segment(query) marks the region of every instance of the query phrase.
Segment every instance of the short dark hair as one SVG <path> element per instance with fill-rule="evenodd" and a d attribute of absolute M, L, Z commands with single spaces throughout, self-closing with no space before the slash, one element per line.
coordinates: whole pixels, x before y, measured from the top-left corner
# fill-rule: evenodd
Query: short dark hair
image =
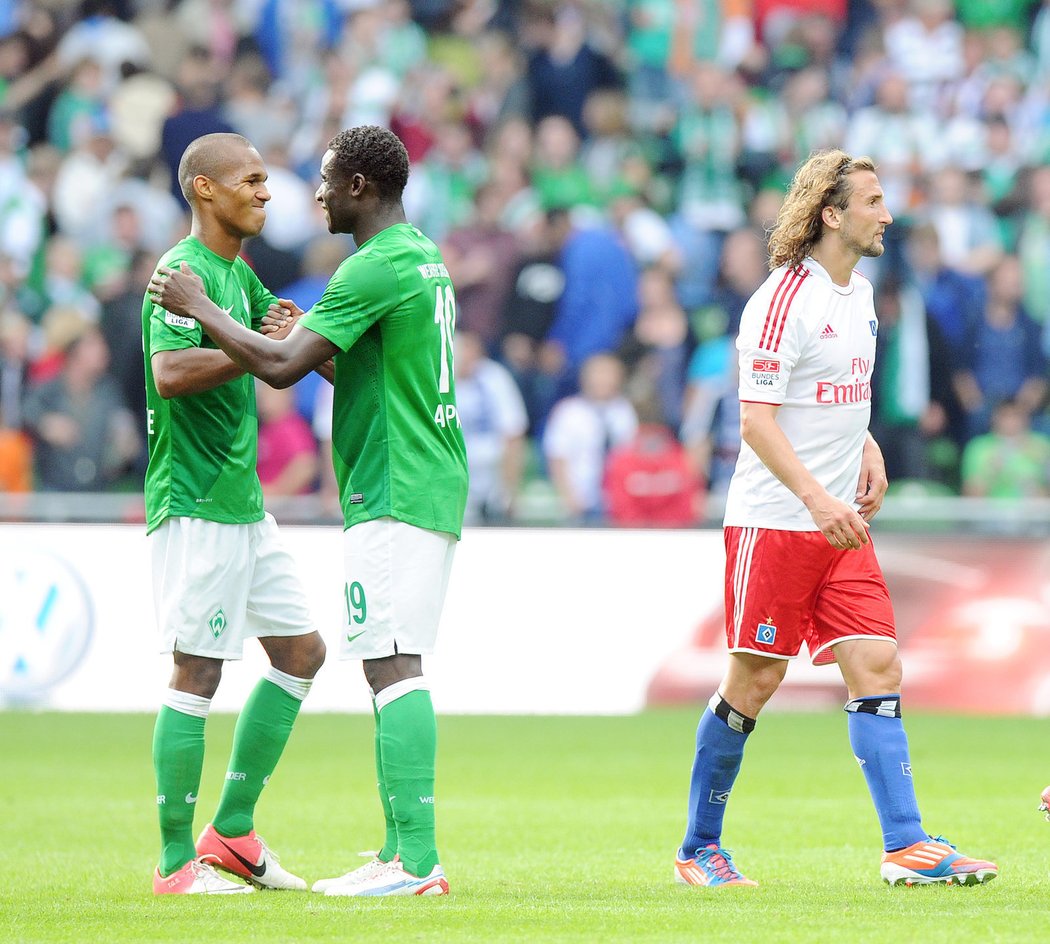
<path fill-rule="evenodd" d="M 382 200 L 400 200 L 408 180 L 409 172 L 409 161 L 407 152 L 402 142 L 393 132 L 378 126 L 359 126 L 339 132 L 329 143 L 327 148 L 334 153 L 330 164 L 345 181 L 357 173 L 362 174 L 367 181 L 374 183 Z"/>

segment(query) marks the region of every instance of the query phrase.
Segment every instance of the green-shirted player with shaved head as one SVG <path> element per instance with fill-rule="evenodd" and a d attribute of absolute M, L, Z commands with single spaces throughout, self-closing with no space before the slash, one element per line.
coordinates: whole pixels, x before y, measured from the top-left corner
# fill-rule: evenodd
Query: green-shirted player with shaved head
<path fill-rule="evenodd" d="M 317 882 L 313 890 L 332 896 L 439 895 L 449 890 L 436 850 L 434 820 L 435 717 L 420 658 L 432 652 L 466 500 L 467 465 L 454 394 L 452 343 L 456 311 L 454 290 L 436 245 L 406 220 L 401 198 L 410 171 L 405 147 L 389 130 L 367 125 L 343 131 L 330 142 L 321 164 L 321 184 L 316 194 L 333 233 L 352 233 L 358 248 L 336 271 L 319 302 L 298 320 L 284 341 L 265 337 L 223 315 L 192 271 L 160 268 L 149 288 L 167 310 L 199 321 L 212 340 L 237 363 L 274 386 L 287 386 L 334 357 L 333 454 L 345 522 L 345 618 L 340 655 L 361 660 L 374 697 L 377 781 L 387 824 L 384 845 L 369 863 L 342 876 Z"/>
<path fill-rule="evenodd" d="M 313 625 L 292 559 L 284 549 L 272 517 L 265 514 L 256 466 L 258 428 L 253 379 L 209 340 L 196 320 L 164 309 L 146 295 L 142 315 L 147 394 L 148 466 L 144 494 L 153 563 L 155 606 L 165 652 L 173 652 L 174 672 L 156 723 L 153 748 L 162 849 L 153 884 L 155 894 L 223 894 L 252 892 L 254 886 L 306 890 L 306 881 L 284 870 L 253 828 L 254 807 L 285 746 L 301 704 L 325 656 L 325 645 Z M 191 264 L 226 322 L 257 330 L 275 299 L 238 255 L 243 240 L 262 231 L 268 198 L 266 169 L 255 147 L 238 134 L 210 134 L 191 142 L 180 161 L 179 180 L 192 212 L 191 233 L 161 258 L 161 265 Z M 213 820 L 194 842 L 192 826 L 203 762 L 205 721 L 226 660 L 241 658 L 244 639 L 257 636 L 272 665 L 240 713 L 224 788 Z M 214 864 L 251 882 L 246 886 L 218 875 Z"/>

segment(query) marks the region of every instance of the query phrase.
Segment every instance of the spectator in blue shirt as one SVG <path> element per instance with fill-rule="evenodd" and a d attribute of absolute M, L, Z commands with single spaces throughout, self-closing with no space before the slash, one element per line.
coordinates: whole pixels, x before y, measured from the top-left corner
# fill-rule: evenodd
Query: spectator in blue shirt
<path fill-rule="evenodd" d="M 927 313 L 933 320 L 956 357 L 961 355 L 971 329 L 982 317 L 986 292 L 984 279 L 966 275 L 946 265 L 941 254 L 938 232 L 931 223 L 924 223 L 914 226 L 907 239 L 907 257 L 914 283 L 922 294 Z"/>
<path fill-rule="evenodd" d="M 966 415 L 966 433 L 968 438 L 988 432 L 992 413 L 996 405 L 1003 400 L 1014 399 L 1030 416 L 1040 407 L 1047 393 L 1047 363 L 1040 344 L 1040 329 L 1021 306 L 1022 283 L 1020 262 L 1015 255 L 1004 256 L 990 274 L 987 300 L 981 318 L 971 326 L 965 337 L 961 365 L 954 378 L 954 385 Z"/>
<path fill-rule="evenodd" d="M 560 245 L 559 264 L 564 274 L 565 283 L 547 339 L 558 344 L 564 353 L 566 365 L 565 381 L 574 388 L 577 371 L 587 357 L 598 352 L 617 349 L 637 316 L 638 308 L 637 294 L 638 274 L 633 258 L 616 233 L 604 227 L 580 228 L 574 226 L 568 210 L 559 208 L 548 211 L 548 223 L 552 230 L 556 246 Z"/>

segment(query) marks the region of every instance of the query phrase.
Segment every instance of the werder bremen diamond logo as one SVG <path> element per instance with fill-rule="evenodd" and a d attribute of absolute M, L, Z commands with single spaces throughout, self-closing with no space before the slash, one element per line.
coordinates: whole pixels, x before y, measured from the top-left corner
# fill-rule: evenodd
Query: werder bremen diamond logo
<path fill-rule="evenodd" d="M 208 624 L 215 638 L 217 638 L 225 631 L 227 624 L 227 619 L 221 606 L 209 620 Z"/>

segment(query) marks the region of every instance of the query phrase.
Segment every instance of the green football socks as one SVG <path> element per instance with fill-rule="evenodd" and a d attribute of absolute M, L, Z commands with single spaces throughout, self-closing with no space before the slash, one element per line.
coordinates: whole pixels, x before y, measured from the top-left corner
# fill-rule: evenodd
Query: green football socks
<path fill-rule="evenodd" d="M 220 836 L 235 837 L 247 835 L 254 827 L 253 816 L 256 804 L 286 745 L 311 681 L 297 678 L 271 668 L 249 696 L 236 724 L 230 761 L 219 803 L 212 824 Z"/>
<path fill-rule="evenodd" d="M 374 747 L 377 784 L 385 821 L 385 836 L 383 846 L 376 856 L 383 862 L 390 862 L 397 853 L 397 831 L 392 809 L 387 790 L 383 769 L 380 730 L 380 714 L 373 697 L 373 708 L 375 727 Z"/>
<path fill-rule="evenodd" d="M 397 852 L 406 871 L 416 876 L 427 876 L 439 861 L 436 847 L 434 795 L 436 748 L 436 720 L 430 694 L 422 677 L 398 682 L 379 692 L 376 697 L 379 719 L 379 738 L 381 765 L 380 782 L 385 784 L 390 809 L 396 829 Z"/>
<path fill-rule="evenodd" d="M 157 787 L 157 804 L 162 844 L 159 868 L 161 875 L 166 877 L 176 871 L 196 856 L 193 834 L 193 820 L 205 752 L 204 731 L 211 699 L 170 689 L 156 719 L 152 748 Z"/>

